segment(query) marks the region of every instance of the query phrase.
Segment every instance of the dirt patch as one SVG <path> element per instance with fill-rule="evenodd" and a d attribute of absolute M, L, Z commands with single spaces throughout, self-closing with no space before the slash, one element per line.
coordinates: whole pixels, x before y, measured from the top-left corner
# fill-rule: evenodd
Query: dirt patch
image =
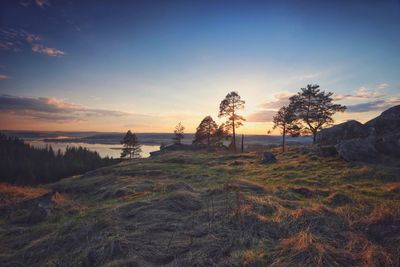
<path fill-rule="evenodd" d="M 329 192 L 320 190 L 312 190 L 308 188 L 304 187 L 298 187 L 294 188 L 289 188 L 287 189 L 297 194 L 307 198 L 315 197 L 328 196 L 329 194 Z"/>
<path fill-rule="evenodd" d="M 336 192 L 332 194 L 327 198 L 328 205 L 335 207 L 347 205 L 353 203 L 353 201 L 351 197 L 343 193 Z"/>
<path fill-rule="evenodd" d="M 166 190 L 166 192 L 171 192 L 180 190 L 185 191 L 191 192 L 195 192 L 195 190 L 189 185 L 183 182 L 180 182 L 176 183 L 167 185 Z"/>

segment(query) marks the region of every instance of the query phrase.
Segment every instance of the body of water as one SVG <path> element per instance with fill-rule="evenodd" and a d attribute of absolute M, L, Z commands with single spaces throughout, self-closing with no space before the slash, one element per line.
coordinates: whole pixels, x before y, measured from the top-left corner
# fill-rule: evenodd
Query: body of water
<path fill-rule="evenodd" d="M 106 157 L 106 156 L 115 158 L 119 158 L 121 153 L 122 145 L 118 144 L 93 144 L 74 142 L 68 143 L 70 142 L 53 142 L 49 143 L 42 140 L 32 139 L 25 139 L 25 143 L 26 142 L 35 147 L 44 148 L 42 147 L 51 146 L 55 152 L 60 149 L 63 153 L 67 147 L 77 147 L 81 146 L 93 151 L 97 151 L 101 157 Z M 149 157 L 151 152 L 159 150 L 159 145 L 141 145 L 142 152 L 141 153 L 141 157 Z"/>

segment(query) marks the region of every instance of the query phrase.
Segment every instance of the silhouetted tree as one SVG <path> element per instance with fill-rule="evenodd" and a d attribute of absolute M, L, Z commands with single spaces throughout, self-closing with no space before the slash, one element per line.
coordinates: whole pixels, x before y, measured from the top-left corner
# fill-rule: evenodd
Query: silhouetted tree
<path fill-rule="evenodd" d="M 285 141 L 286 135 L 291 135 L 292 137 L 296 137 L 300 135 L 301 127 L 297 122 L 297 119 L 292 109 L 288 107 L 282 107 L 273 118 L 273 122 L 274 124 L 273 129 L 279 128 L 281 130 L 282 138 L 282 152 L 286 151 L 285 150 Z"/>
<path fill-rule="evenodd" d="M 237 92 L 233 91 L 226 95 L 225 99 L 221 101 L 220 106 L 219 117 L 227 117 L 227 120 L 225 126 L 228 131 L 232 130 L 232 138 L 233 136 L 232 145 L 236 153 L 236 138 L 235 129 L 243 125 L 242 121 L 245 121 L 244 117 L 237 114 L 238 111 L 244 108 L 245 101 L 241 100 L 241 98 Z"/>
<path fill-rule="evenodd" d="M 184 139 L 184 129 L 185 129 L 183 125 L 182 125 L 180 121 L 179 123 L 175 128 L 174 133 L 175 135 L 173 139 L 175 144 L 181 144 L 181 140 Z"/>
<path fill-rule="evenodd" d="M 139 144 L 137 136 L 129 130 L 128 131 L 125 136 L 121 142 L 122 145 L 123 143 L 123 146 L 121 154 L 121 158 L 124 158 L 129 156 L 129 159 L 140 157 L 141 149 L 141 145 Z"/>
<path fill-rule="evenodd" d="M 347 108 L 339 104 L 332 104 L 332 92 L 325 93 L 325 91 L 320 91 L 319 85 L 307 85 L 307 88 L 301 88 L 301 92 L 294 96 L 290 97 L 290 107 L 298 118 L 305 124 L 305 130 L 309 132 L 313 135 L 313 144 L 315 144 L 317 132 L 325 126 L 333 124 L 334 121 L 332 117 L 336 112 L 342 112 Z"/>
<path fill-rule="evenodd" d="M 223 146 L 223 142 L 224 140 L 228 140 L 230 137 L 229 131 L 226 128 L 224 123 L 222 123 L 217 129 L 214 135 L 214 142 L 215 146 Z"/>
<path fill-rule="evenodd" d="M 209 146 L 213 144 L 215 138 L 215 134 L 218 128 L 218 126 L 211 116 L 206 116 L 201 122 L 197 128 L 195 134 L 195 138 L 193 142 L 195 144 L 202 144 L 206 141 L 207 145 Z"/>

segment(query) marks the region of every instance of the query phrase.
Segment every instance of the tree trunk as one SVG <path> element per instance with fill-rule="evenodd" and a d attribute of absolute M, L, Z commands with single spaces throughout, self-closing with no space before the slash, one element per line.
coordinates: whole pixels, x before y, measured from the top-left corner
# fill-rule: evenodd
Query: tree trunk
<path fill-rule="evenodd" d="M 244 134 L 242 134 L 241 145 L 241 153 L 245 152 L 244 151 Z"/>
<path fill-rule="evenodd" d="M 312 130 L 313 138 L 313 146 L 316 142 L 316 136 L 317 132 L 315 129 L 313 132 Z"/>
<path fill-rule="evenodd" d="M 285 150 L 285 144 L 286 130 L 286 126 L 283 127 L 282 143 L 282 152 L 286 151 Z"/>
<path fill-rule="evenodd" d="M 232 122 L 233 130 L 233 145 L 234 151 L 236 154 L 236 142 L 235 127 L 235 123 L 233 118 L 233 124 Z"/>

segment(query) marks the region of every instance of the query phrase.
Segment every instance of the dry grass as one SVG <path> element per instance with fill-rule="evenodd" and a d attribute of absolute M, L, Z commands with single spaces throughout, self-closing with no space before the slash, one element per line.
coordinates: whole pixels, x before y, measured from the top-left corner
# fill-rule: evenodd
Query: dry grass
<path fill-rule="evenodd" d="M 4 183 L 0 183 L 0 207 L 18 203 L 27 200 L 32 199 L 44 194 L 48 191 L 48 189 L 35 187 L 21 186 L 16 186 Z"/>
<path fill-rule="evenodd" d="M 54 211 L 31 224 L 14 221 L 2 214 L 0 220 L 0 262 L 6 266 L 24 265 L 39 266 L 205 266 L 399 266 L 400 223 L 399 200 L 396 195 L 400 178 L 394 169 L 370 165 L 352 165 L 335 158 L 320 158 L 307 149 L 291 149 L 285 153 L 278 153 L 278 164 L 261 165 L 257 153 L 245 154 L 174 152 L 152 159 L 143 159 L 97 170 L 84 175 L 65 179 L 48 187 L 61 193 L 52 200 Z M 31 207 L 37 204 L 37 198 L 48 190 L 0 186 L 0 194 L 15 195 L 17 200 Z M 13 206 L 14 200 L 5 205 L 15 213 L 30 213 L 26 208 Z M 230 164 L 235 161 L 241 164 Z"/>

